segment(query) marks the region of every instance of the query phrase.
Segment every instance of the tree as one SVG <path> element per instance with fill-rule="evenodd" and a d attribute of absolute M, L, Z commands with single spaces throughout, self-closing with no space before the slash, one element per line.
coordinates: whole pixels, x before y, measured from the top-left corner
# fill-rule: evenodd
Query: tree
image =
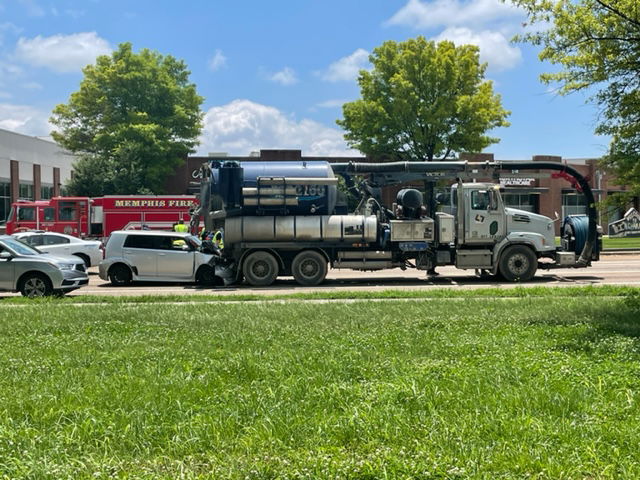
<path fill-rule="evenodd" d="M 632 186 L 631 194 L 640 194 L 640 5 L 637 0 L 516 0 L 513 2 L 528 11 L 529 23 L 543 23 L 545 28 L 539 31 L 519 36 L 519 40 L 542 46 L 539 58 L 561 66 L 561 71 L 542 75 L 541 79 L 546 83 L 559 83 L 559 94 L 564 95 L 579 91 L 595 91 L 591 98 L 601 109 L 596 133 L 610 135 L 612 139 L 608 153 L 604 159 L 621 184 Z"/>
<path fill-rule="evenodd" d="M 184 157 L 195 147 L 202 125 L 202 114 L 199 108 L 204 99 L 197 94 L 195 86 L 189 82 L 189 72 L 183 62 L 147 49 L 134 54 L 130 43 L 123 43 L 112 54 L 98 57 L 95 64 L 83 68 L 84 77 L 79 90 L 71 95 L 68 104 L 57 105 L 50 120 L 59 129 L 51 134 L 59 144 L 78 155 L 74 178 L 68 186 L 70 193 L 78 195 L 163 193 L 165 179 L 184 161 Z"/>
<path fill-rule="evenodd" d="M 343 106 L 343 119 L 336 122 L 346 130 L 345 138 L 349 145 L 368 155 L 405 159 L 431 160 L 447 158 L 461 151 L 477 152 L 500 140 L 485 133 L 492 128 L 508 125 L 506 118 L 510 113 L 502 108 L 500 96 L 494 93 L 492 83 L 484 80 L 486 64 L 480 64 L 478 47 L 470 45 L 456 47 L 451 41 L 433 42 L 421 37 L 403 42 L 387 41 L 373 51 L 369 58 L 373 66 L 371 71 L 361 70 L 358 80 L 362 98 Z"/>

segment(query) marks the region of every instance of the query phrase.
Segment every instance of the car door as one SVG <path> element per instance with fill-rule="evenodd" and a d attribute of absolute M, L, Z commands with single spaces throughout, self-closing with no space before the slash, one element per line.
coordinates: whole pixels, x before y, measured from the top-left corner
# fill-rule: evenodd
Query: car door
<path fill-rule="evenodd" d="M 158 236 L 146 235 L 128 235 L 123 244 L 123 256 L 135 270 L 141 279 L 156 279 L 157 275 L 157 262 L 158 254 L 162 252 L 157 247 L 157 240 Z"/>
<path fill-rule="evenodd" d="M 38 246 L 38 249 L 46 253 L 56 254 L 63 255 L 69 255 L 72 253 L 70 247 L 70 240 L 64 236 L 53 234 L 46 233 L 42 235 L 42 241 L 40 246 Z"/>
<path fill-rule="evenodd" d="M 501 209 L 498 208 L 495 197 L 490 190 L 483 188 L 471 189 L 466 192 L 468 203 L 468 211 L 467 218 L 465 222 L 465 244 L 490 245 L 496 243 L 503 236 L 502 232 L 504 228 L 504 216 Z"/>
<path fill-rule="evenodd" d="M 15 263 L 12 258 L 0 258 L 0 290 L 13 290 L 14 287 Z M 10 253 L 0 244 L 0 253 L 5 252 Z"/>
<path fill-rule="evenodd" d="M 163 277 L 168 278 L 174 278 L 189 279 L 193 276 L 193 272 L 195 256 L 195 251 L 192 246 L 185 242 L 183 237 L 166 235 L 168 236 L 157 237 L 162 240 L 159 246 L 162 250 L 158 253 L 157 264 L 157 274 L 159 279 Z"/>

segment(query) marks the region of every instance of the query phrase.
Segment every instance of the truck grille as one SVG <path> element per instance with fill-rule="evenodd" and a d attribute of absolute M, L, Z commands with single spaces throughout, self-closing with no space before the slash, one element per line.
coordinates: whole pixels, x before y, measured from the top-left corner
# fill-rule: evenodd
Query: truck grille
<path fill-rule="evenodd" d="M 529 216 L 522 214 L 517 214 L 513 215 L 513 221 L 516 222 L 528 223 L 531 221 Z"/>

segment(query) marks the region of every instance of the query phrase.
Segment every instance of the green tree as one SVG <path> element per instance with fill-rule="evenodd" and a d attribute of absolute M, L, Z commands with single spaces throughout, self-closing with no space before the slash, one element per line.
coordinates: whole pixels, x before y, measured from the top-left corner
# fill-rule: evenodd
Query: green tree
<path fill-rule="evenodd" d="M 184 161 L 184 157 L 197 145 L 197 138 L 202 127 L 202 114 L 199 108 L 204 99 L 197 94 L 195 85 L 189 82 L 189 73 L 183 61 L 146 49 L 134 54 L 130 43 L 123 43 L 112 54 L 98 57 L 95 64 L 83 68 L 84 77 L 79 90 L 71 95 L 68 104 L 57 105 L 50 120 L 58 129 L 51 134 L 59 144 L 78 155 L 74 178 L 68 186 L 70 193 L 80 195 L 163 193 L 165 179 Z"/>
<path fill-rule="evenodd" d="M 484 79 L 486 64 L 479 63 L 479 51 L 476 46 L 466 45 L 456 47 L 451 41 L 433 42 L 420 37 L 403 42 L 387 41 L 373 51 L 369 58 L 373 66 L 371 71 L 361 70 L 358 80 L 362 98 L 343 106 L 343 119 L 336 122 L 346 130 L 345 138 L 349 145 L 368 155 L 405 159 L 428 160 L 448 158 L 462 151 L 478 152 L 499 140 L 485 134 L 492 128 L 508 125 L 506 118 L 509 112 L 502 108 L 500 96 L 494 93 L 492 83 Z"/>
<path fill-rule="evenodd" d="M 601 109 L 596 133 L 612 136 L 612 141 L 605 162 L 616 175 L 620 183 L 632 187 L 632 194 L 640 194 L 640 3 L 635 0 L 514 0 L 516 4 L 527 10 L 530 24 L 542 23 L 545 28 L 516 38 L 542 47 L 539 58 L 560 66 L 560 71 L 541 75 L 542 82 L 559 84 L 559 93 L 563 95 L 579 91 L 589 91 L 591 98 Z"/>

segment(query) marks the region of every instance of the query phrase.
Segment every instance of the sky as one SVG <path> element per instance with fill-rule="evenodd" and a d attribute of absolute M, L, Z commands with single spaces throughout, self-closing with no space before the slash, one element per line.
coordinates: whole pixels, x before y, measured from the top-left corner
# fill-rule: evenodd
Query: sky
<path fill-rule="evenodd" d="M 0 128 L 45 138 L 51 130 L 48 119 L 55 105 L 66 102 L 82 81 L 82 68 L 100 55 L 108 54 L 123 42 L 131 42 L 135 52 L 145 47 L 184 60 L 200 95 L 204 96 L 204 127 L 196 154 L 223 152 L 242 156 L 261 149 L 280 148 L 300 149 L 304 155 L 360 155 L 348 147 L 336 122 L 342 115 L 342 104 L 359 98 L 358 70 L 371 68 L 367 58 L 374 48 L 389 40 L 402 41 L 421 35 L 434 40 L 448 39 L 457 44 L 471 43 L 479 46 L 481 60 L 488 63 L 486 78 L 492 81 L 509 115 L 510 126 L 490 132 L 502 141 L 485 149 L 499 160 L 529 159 L 534 155 L 557 155 L 567 158 L 599 157 L 606 151 L 608 139 L 593 134 L 598 112 L 581 93 L 560 97 L 554 87 L 540 83 L 539 74 L 557 69 L 552 65 L 538 61 L 538 47 L 510 42 L 514 34 L 521 33 L 526 17 L 506 0 L 238 0 L 184 0 L 180 2 L 164 0 L 0 0 Z"/>

